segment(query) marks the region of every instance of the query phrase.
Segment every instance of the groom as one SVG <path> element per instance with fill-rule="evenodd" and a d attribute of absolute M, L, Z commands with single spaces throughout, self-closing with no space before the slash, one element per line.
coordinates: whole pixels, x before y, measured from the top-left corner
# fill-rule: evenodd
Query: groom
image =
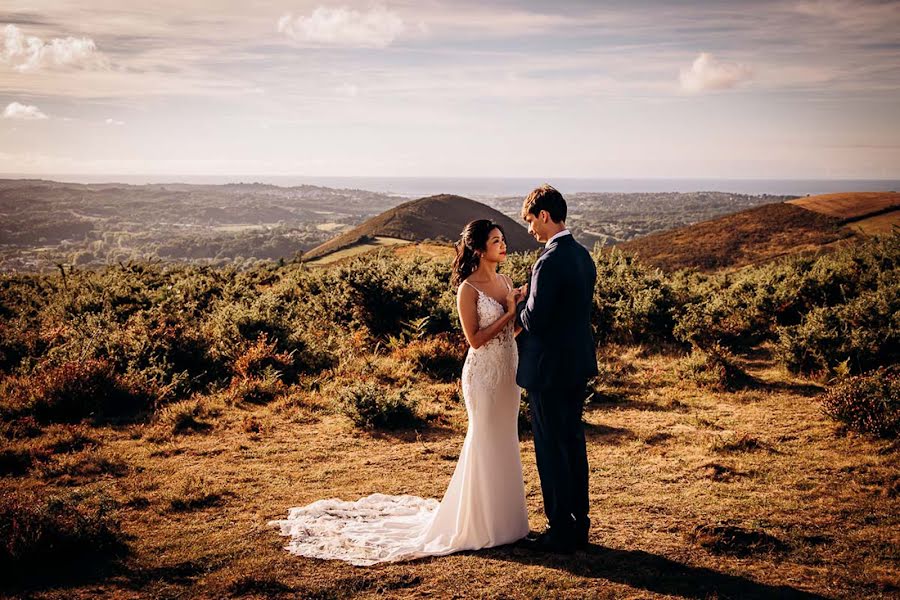
<path fill-rule="evenodd" d="M 529 546 L 542 551 L 569 553 L 588 544 L 589 527 L 588 468 L 582 413 L 587 381 L 598 372 L 590 319 L 597 270 L 588 251 L 575 240 L 565 226 L 567 206 L 561 194 L 550 185 L 543 185 L 530 193 L 523 203 L 522 217 L 528 224 L 529 233 L 538 241 L 546 243 L 546 249 L 534 264 L 527 299 L 517 307 L 517 322 L 524 330 L 519 336 L 519 361 L 516 380 L 518 385 L 528 391 L 536 457 L 548 527 L 538 537 L 526 539 Z"/>

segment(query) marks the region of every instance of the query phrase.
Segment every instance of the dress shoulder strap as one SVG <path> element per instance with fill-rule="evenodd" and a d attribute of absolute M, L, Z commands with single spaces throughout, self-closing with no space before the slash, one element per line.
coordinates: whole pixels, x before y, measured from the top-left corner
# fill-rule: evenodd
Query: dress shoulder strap
<path fill-rule="evenodd" d="M 462 283 L 466 285 L 467 285 L 475 290 L 480 294 L 481 293 L 483 293 L 480 289 L 472 284 L 465 280 Z"/>

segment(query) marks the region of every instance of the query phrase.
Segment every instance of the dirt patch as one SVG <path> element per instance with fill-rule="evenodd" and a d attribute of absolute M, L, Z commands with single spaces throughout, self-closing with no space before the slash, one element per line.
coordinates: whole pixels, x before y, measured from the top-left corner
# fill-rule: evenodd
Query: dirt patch
<path fill-rule="evenodd" d="M 746 529 L 741 527 L 725 524 L 717 524 L 715 525 L 700 525 L 694 528 L 688 536 L 689 541 L 702 547 L 715 554 L 724 554 L 733 556 L 744 557 L 758 554 L 782 552 L 787 549 L 786 544 L 777 538 L 761 530 Z"/>

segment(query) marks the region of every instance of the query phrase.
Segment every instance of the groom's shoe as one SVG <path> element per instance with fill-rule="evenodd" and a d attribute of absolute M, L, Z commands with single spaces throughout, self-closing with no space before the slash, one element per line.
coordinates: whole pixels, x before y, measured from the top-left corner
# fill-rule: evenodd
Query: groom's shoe
<path fill-rule="evenodd" d="M 574 536 L 575 540 L 575 544 L 578 549 L 586 549 L 589 545 L 589 537 L 590 521 L 587 517 L 575 521 L 575 531 Z"/>
<path fill-rule="evenodd" d="M 562 554 L 572 554 L 576 548 L 576 544 L 571 536 L 563 535 L 548 527 L 544 532 L 534 536 L 530 534 L 522 541 L 524 547 L 534 551 Z"/>

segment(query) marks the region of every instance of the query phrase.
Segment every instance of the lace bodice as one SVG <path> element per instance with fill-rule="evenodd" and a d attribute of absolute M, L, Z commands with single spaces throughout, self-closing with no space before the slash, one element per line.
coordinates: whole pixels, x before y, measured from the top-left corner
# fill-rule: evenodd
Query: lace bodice
<path fill-rule="evenodd" d="M 518 357 L 514 334 L 514 322 L 510 321 L 497 335 L 479 348 L 469 348 L 463 371 L 463 385 L 479 385 L 485 388 L 486 392 L 499 383 L 514 380 Z M 504 315 L 506 311 L 499 301 L 475 287 L 478 294 L 476 307 L 480 329 L 486 328 Z"/>

